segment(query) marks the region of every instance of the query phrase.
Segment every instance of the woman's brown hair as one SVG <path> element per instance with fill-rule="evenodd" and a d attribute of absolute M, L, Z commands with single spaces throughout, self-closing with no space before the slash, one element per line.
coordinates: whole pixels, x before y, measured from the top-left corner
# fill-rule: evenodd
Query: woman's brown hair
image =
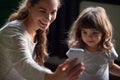
<path fill-rule="evenodd" d="M 41 31 L 40 29 L 36 31 L 35 42 L 37 42 L 36 47 L 35 45 L 33 57 L 36 62 L 40 65 L 44 65 L 44 59 L 47 55 L 47 51 L 46 44 L 47 42 L 46 33 L 47 35 L 46 31 Z M 26 19 L 29 14 L 28 9 L 27 7 L 29 7 L 26 5 L 30 4 L 31 7 L 32 5 L 32 7 L 38 3 L 38 2 L 42 0 L 22 0 L 18 9 L 15 13 L 11 14 L 9 18 L 8 17 L 8 22 L 15 20 L 22 20 Z M 59 8 L 60 5 L 60 1 L 58 0 L 59 7 L 58 5 Z"/>

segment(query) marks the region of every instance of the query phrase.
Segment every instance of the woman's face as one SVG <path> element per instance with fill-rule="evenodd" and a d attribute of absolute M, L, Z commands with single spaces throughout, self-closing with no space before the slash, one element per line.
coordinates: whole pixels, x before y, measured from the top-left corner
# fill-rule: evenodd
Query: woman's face
<path fill-rule="evenodd" d="M 39 2 L 32 7 L 29 8 L 29 13 L 32 20 L 35 26 L 33 27 L 36 27 L 36 31 L 38 29 L 44 30 L 48 29 L 48 28 L 52 22 L 56 19 L 56 16 L 59 4 L 58 0 L 40 0 Z"/>

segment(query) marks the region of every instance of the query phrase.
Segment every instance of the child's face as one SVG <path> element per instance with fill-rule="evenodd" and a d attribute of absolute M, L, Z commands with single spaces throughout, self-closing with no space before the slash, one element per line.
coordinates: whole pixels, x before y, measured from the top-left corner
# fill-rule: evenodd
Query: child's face
<path fill-rule="evenodd" d="M 100 42 L 102 37 L 102 33 L 95 29 L 94 29 L 85 28 L 81 29 L 81 34 L 83 42 L 86 44 L 86 47 L 94 49 L 97 49 L 97 47 L 99 43 Z"/>

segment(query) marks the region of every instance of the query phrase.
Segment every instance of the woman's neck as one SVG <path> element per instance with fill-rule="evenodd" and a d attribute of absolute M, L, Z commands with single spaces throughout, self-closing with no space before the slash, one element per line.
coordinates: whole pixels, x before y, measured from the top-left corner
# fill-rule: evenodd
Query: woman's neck
<path fill-rule="evenodd" d="M 36 30 L 34 25 L 33 22 L 32 22 L 28 19 L 29 20 L 24 20 L 23 22 L 27 31 L 29 34 L 32 42 L 34 42 L 35 36 L 36 34 Z"/>

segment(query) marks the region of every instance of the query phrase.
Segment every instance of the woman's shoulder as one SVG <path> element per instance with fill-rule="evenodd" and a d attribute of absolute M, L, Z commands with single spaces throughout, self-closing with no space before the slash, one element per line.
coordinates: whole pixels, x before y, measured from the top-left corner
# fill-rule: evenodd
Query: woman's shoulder
<path fill-rule="evenodd" d="M 23 21 L 17 20 L 13 20 L 15 21 L 12 21 L 6 24 L 6 26 L 12 27 L 21 28 L 24 26 L 22 22 Z"/>
<path fill-rule="evenodd" d="M 0 30 L 1 31 L 8 31 L 6 32 L 11 31 L 17 31 L 15 30 L 20 31 L 24 31 L 25 30 L 24 25 L 22 22 L 23 21 L 18 20 L 14 20 L 14 21 L 9 22 L 4 25 Z"/>

